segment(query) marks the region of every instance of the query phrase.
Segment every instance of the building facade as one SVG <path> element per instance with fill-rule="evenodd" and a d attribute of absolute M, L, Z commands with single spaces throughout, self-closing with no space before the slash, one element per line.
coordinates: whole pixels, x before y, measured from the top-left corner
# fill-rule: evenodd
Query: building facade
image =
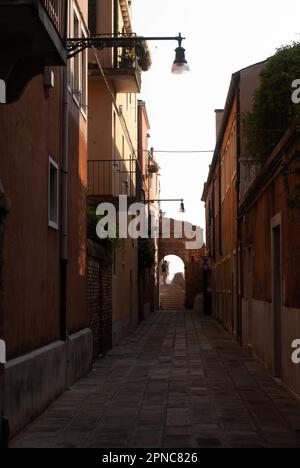
<path fill-rule="evenodd" d="M 5 226 L 4 266 L 2 275 L 3 291 L 3 309 L 1 316 L 3 335 L 7 348 L 7 356 L 2 393 L 2 411 L 8 418 L 12 436 L 41 411 L 65 389 L 89 370 L 91 363 L 92 339 L 88 324 L 86 300 L 86 199 L 87 177 L 87 55 L 86 51 L 66 65 L 65 37 L 71 35 L 87 35 L 87 2 L 71 0 L 67 2 L 15 2 L 13 12 L 7 2 L 0 2 L 1 22 L 14 14 L 16 41 L 22 35 L 25 44 L 33 39 L 37 42 L 30 58 L 24 50 L 24 59 L 15 51 L 14 67 L 7 76 L 8 102 L 16 102 L 0 107 L 0 143 L 3 155 L 0 159 L 0 176 L 6 195 L 10 201 L 10 210 Z M 26 67 L 27 73 L 22 74 L 19 67 Z M 33 27 L 37 20 L 41 23 Z"/>
<path fill-rule="evenodd" d="M 140 244 L 139 261 L 139 303 L 140 319 L 144 319 L 148 317 L 150 313 L 157 309 L 159 305 L 159 285 L 158 244 L 159 230 L 160 208 L 160 168 L 155 158 L 153 148 L 149 148 L 150 126 L 146 104 L 143 100 L 138 100 L 138 157 L 141 176 L 141 193 L 140 197 L 141 201 L 145 203 L 149 221 L 149 240 L 145 241 Z M 147 247 L 153 260 L 147 264 L 142 260 L 144 256 L 142 247 Z M 151 249 L 153 249 L 153 255 L 151 255 Z"/>
<path fill-rule="evenodd" d="M 298 281 L 300 241 L 299 166 L 300 139 L 295 126 L 286 133 L 264 165 L 261 172 L 247 191 L 239 211 L 239 220 L 241 237 L 242 267 L 241 272 L 242 306 L 242 336 L 243 344 L 250 349 L 263 361 L 276 377 L 282 380 L 296 395 L 300 396 L 300 367 L 292 360 L 293 344 L 300 336 L 300 303 L 298 291 L 299 279 Z"/>
<path fill-rule="evenodd" d="M 239 201 L 255 176 L 255 170 L 249 168 L 244 157 L 245 143 L 243 135 L 243 114 L 251 109 L 252 101 L 252 96 L 259 82 L 259 75 L 264 66 L 264 61 L 233 74 L 224 111 L 218 110 L 216 114 L 217 126 L 217 142 L 207 181 L 204 190 L 202 199 L 205 203 L 206 215 L 206 226 L 207 246 L 210 265 L 213 308 L 214 314 L 226 328 L 237 337 L 241 337 L 241 320 L 239 304 L 239 281 L 238 277 L 239 265 L 239 250 L 237 217 Z"/>
<path fill-rule="evenodd" d="M 300 337 L 299 320 L 299 303 L 297 291 L 299 238 L 299 178 L 299 139 L 295 126 L 289 129 L 267 160 L 261 166 L 248 160 L 243 115 L 252 108 L 252 97 L 260 81 L 260 73 L 266 65 L 266 61 L 247 68 L 233 75 L 224 112 L 217 111 L 217 144 L 203 196 L 206 208 L 208 262 L 211 276 L 213 312 L 216 317 L 231 333 L 235 335 L 243 346 L 252 352 L 296 395 L 300 396 L 299 367 L 292 359 L 293 343 Z"/>
<path fill-rule="evenodd" d="M 108 48 L 96 53 L 91 51 L 89 59 L 89 144 L 88 167 L 88 189 L 89 201 L 95 208 L 100 202 L 110 201 L 118 208 L 118 196 L 123 195 L 128 197 L 128 204 L 137 201 L 140 196 L 140 173 L 138 161 L 138 116 L 137 95 L 141 89 L 141 71 L 125 49 Z M 128 333 L 137 326 L 139 320 L 138 305 L 138 241 L 128 238 L 120 240 L 119 245 L 112 250 L 112 345 L 116 345 Z M 123 0 L 98 0 L 90 3 L 90 29 L 92 34 L 123 35 L 128 35 L 132 34 L 131 13 L 131 2 Z"/>

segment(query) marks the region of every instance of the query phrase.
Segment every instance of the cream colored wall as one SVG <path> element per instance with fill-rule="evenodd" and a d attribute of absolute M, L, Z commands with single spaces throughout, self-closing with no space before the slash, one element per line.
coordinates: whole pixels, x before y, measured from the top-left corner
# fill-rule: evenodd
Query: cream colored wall
<path fill-rule="evenodd" d="M 123 136 L 124 138 L 124 159 L 137 158 L 137 95 L 131 94 L 131 103 L 128 94 L 115 94 L 113 86 L 110 82 L 111 90 L 115 95 L 116 105 L 102 78 L 98 77 L 89 77 L 89 160 L 112 159 L 114 152 L 117 160 L 123 157 Z M 122 246 L 116 251 L 116 274 L 113 278 L 113 334 L 114 344 L 118 343 L 122 336 L 127 334 L 129 330 L 137 325 L 138 317 L 138 254 L 137 241 L 127 239 L 122 242 Z M 113 33 L 113 0 L 98 0 L 97 9 L 97 33 Z M 100 61 L 103 69 L 113 67 L 113 49 L 106 49 L 99 53 Z M 115 152 L 113 142 L 114 112 L 116 116 Z M 132 271 L 132 304 L 130 304 L 130 271 Z M 119 10 L 119 30 L 121 31 L 123 26 L 121 10 Z M 135 182 L 135 173 L 131 176 Z M 127 169 L 131 166 L 126 162 Z M 110 195 L 119 195 L 117 192 Z"/>
<path fill-rule="evenodd" d="M 113 0 L 97 0 L 97 15 L 96 26 L 98 34 L 110 34 L 114 33 L 114 13 L 113 8 L 114 4 Z M 101 60 L 102 66 L 105 68 L 109 68 L 113 66 L 113 55 L 114 57 L 113 49 L 106 49 L 98 53 Z M 122 32 L 124 24 L 122 16 L 122 11 L 119 3 L 119 14 L 118 12 L 119 20 L 119 32 Z M 121 48 L 120 51 L 121 54 Z"/>
<path fill-rule="evenodd" d="M 112 107 L 113 109 L 111 98 L 103 82 L 100 77 L 90 77 L 89 80 L 89 154 L 89 160 L 106 160 L 111 158 L 113 153 L 112 134 L 113 119 L 112 114 Z"/>
<path fill-rule="evenodd" d="M 252 346 L 252 350 L 255 355 L 264 362 L 269 369 L 273 372 L 274 364 L 274 352 L 273 345 L 274 341 L 273 328 L 273 317 L 272 304 L 268 302 L 253 300 L 252 315 L 252 321 L 249 323 L 248 310 L 248 301 L 243 299 L 242 309 L 243 311 L 243 345 L 248 348 L 249 336 L 251 336 Z M 300 366 L 293 363 L 291 358 L 293 350 L 291 346 L 293 341 L 300 338 L 300 310 L 284 307 L 282 309 L 282 380 L 289 388 L 293 392 L 300 397 Z M 249 329 L 251 322 L 252 324 L 252 330 Z"/>
<path fill-rule="evenodd" d="M 243 314 L 242 318 L 243 322 L 243 343 L 245 347 L 251 346 L 255 354 L 266 363 L 269 368 L 273 369 L 273 358 L 274 354 L 273 347 L 273 331 L 272 308 L 271 304 L 268 302 L 253 300 L 251 315 L 249 318 L 248 304 L 247 300 L 243 299 Z M 256 326 L 259 322 L 260 326 Z"/>
<path fill-rule="evenodd" d="M 113 0 L 97 0 L 97 18 L 96 22 L 97 34 L 113 34 L 113 24 L 114 20 L 113 11 Z M 107 48 L 100 52 L 99 51 L 99 56 L 101 63 L 104 68 L 111 68 L 113 64 L 113 49 Z"/>
<path fill-rule="evenodd" d="M 117 260 L 116 263 L 116 274 L 113 278 L 113 320 L 114 344 L 117 344 L 123 336 L 136 327 L 138 323 L 138 256 L 137 241 L 133 241 L 130 239 L 126 239 L 122 241 L 120 246 L 116 253 Z M 130 290 L 131 286 L 130 281 L 130 271 L 132 271 L 132 305 L 130 299 L 131 294 Z"/>
<path fill-rule="evenodd" d="M 79 8 L 82 16 L 85 21 L 86 25 L 88 24 L 88 0 L 76 0 L 77 5 Z"/>
<path fill-rule="evenodd" d="M 291 357 L 292 352 L 295 351 L 291 347 L 292 342 L 297 339 L 300 339 L 300 310 L 284 307 L 282 310 L 283 315 L 282 326 L 282 358 L 283 376 L 283 380 L 292 391 L 297 394 L 300 399 L 300 364 L 297 365 L 292 362 Z"/>
<path fill-rule="evenodd" d="M 136 327 L 138 322 L 138 254 L 137 241 L 132 241 L 132 239 L 123 240 L 123 246 L 117 252 L 117 273 L 113 281 L 113 317 L 115 337 L 116 342 L 132 328 Z M 118 107 L 123 106 L 123 119 L 117 115 L 116 124 L 116 149 L 118 154 L 122 156 L 122 141 L 124 136 L 124 159 L 129 159 L 129 156 L 137 158 L 137 119 L 136 112 L 137 100 L 136 95 L 132 95 L 132 102 L 131 106 L 128 99 L 125 94 L 118 94 L 116 99 Z M 132 270 L 132 309 L 130 306 L 130 270 Z M 133 184 L 135 186 L 135 174 L 132 174 Z M 128 136 L 124 126 L 125 125 L 128 131 Z M 128 161 L 126 165 L 129 170 Z"/>

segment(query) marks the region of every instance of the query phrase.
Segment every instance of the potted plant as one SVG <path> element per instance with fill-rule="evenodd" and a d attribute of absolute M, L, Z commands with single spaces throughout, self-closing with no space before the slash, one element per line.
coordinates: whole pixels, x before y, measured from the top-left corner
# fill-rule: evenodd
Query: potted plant
<path fill-rule="evenodd" d="M 136 53 L 139 67 L 140 67 L 142 71 L 148 71 L 152 65 L 152 61 L 151 54 L 147 41 L 143 41 L 140 45 L 136 46 Z"/>
<path fill-rule="evenodd" d="M 149 164 L 148 168 L 148 172 L 151 174 L 157 174 L 159 171 L 159 167 L 157 163 L 153 162 L 150 164 Z"/>
<path fill-rule="evenodd" d="M 135 49 L 125 48 L 122 51 L 121 60 L 120 64 L 121 68 L 130 68 L 134 66 L 136 60 L 136 56 Z"/>

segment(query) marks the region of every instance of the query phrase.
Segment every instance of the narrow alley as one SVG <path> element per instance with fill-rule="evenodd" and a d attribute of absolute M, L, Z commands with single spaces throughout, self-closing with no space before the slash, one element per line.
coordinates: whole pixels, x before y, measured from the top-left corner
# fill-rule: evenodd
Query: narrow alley
<path fill-rule="evenodd" d="M 121 448 L 132 447 L 155 448 L 195 448 L 244 447 L 255 448 L 300 447 L 300 405 L 281 388 L 262 366 L 234 341 L 213 319 L 199 316 L 189 311 L 159 311 L 143 322 L 137 330 L 104 358 L 97 362 L 92 372 L 59 398 L 43 415 L 11 442 L 13 448 L 66 447 Z"/>

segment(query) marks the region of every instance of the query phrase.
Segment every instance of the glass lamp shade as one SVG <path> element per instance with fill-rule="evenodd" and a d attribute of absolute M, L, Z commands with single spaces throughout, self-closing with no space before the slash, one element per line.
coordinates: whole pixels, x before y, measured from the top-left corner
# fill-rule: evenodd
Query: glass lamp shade
<path fill-rule="evenodd" d="M 185 209 L 184 201 L 182 200 L 180 205 L 180 209 L 179 212 L 181 213 L 185 213 L 186 212 Z"/>
<path fill-rule="evenodd" d="M 172 74 L 176 74 L 178 75 L 190 72 L 190 68 L 188 64 L 176 64 L 174 63 L 172 67 Z"/>
<path fill-rule="evenodd" d="M 172 74 L 181 74 L 186 73 L 190 71 L 190 68 L 185 57 L 185 49 L 180 46 L 175 50 L 176 54 L 175 60 L 172 67 Z"/>

